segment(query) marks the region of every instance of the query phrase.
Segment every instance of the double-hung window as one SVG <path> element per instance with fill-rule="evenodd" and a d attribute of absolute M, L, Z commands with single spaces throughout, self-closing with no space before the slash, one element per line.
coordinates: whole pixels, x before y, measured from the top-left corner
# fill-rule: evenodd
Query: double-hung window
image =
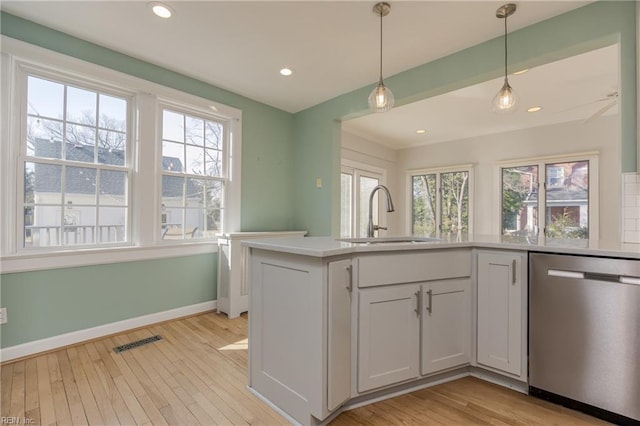
<path fill-rule="evenodd" d="M 222 230 L 225 182 L 228 167 L 225 153 L 227 149 L 228 132 L 225 122 L 203 113 L 193 112 L 171 105 L 162 105 L 162 185 L 161 238 L 168 239 L 212 238 Z"/>
<path fill-rule="evenodd" d="M 73 80 L 25 69 L 21 81 L 26 87 L 24 98 L 26 102 L 26 121 L 19 155 L 23 186 L 21 197 L 23 214 L 18 219 L 22 231 L 18 240 L 23 248 L 38 247 L 120 244 L 130 240 L 130 186 L 132 170 L 130 134 L 131 98 L 128 94 L 78 80 Z"/>
<path fill-rule="evenodd" d="M 3 94 L 0 111 L 0 200 L 0 261 L 7 272 L 66 266 L 77 266 L 117 261 L 214 252 L 217 233 L 238 230 L 240 214 L 242 111 L 222 104 L 36 47 L 7 40 L 3 46 L 0 79 Z"/>
<path fill-rule="evenodd" d="M 597 192 L 597 156 L 593 154 L 583 154 L 564 157 L 524 160 L 500 166 L 501 220 L 501 234 L 508 235 L 535 237 L 541 233 L 548 238 L 588 239 L 597 237 Z"/>
<path fill-rule="evenodd" d="M 410 213 L 409 221 L 411 234 L 417 236 L 437 236 L 471 232 L 471 204 L 470 199 L 472 179 L 472 170 L 470 166 L 457 166 L 443 169 L 436 169 L 412 171 L 409 173 Z"/>

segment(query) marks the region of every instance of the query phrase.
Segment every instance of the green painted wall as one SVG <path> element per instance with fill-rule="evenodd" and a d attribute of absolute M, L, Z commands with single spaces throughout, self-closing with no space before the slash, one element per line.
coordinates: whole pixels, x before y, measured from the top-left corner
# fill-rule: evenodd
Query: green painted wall
<path fill-rule="evenodd" d="M 216 299 L 216 269 L 217 255 L 200 255 L 187 257 L 0 275 L 0 304 L 8 309 L 9 322 L 0 328 L 0 347 L 6 347 L 85 328 Z M 195 95 L 240 109 L 243 115 L 242 140 L 242 196 L 241 231 L 267 230 L 291 230 L 293 222 L 293 122 L 291 114 L 188 77 L 85 41 L 3 12 L 0 16 L 0 32 L 4 35 Z"/>
<path fill-rule="evenodd" d="M 636 73 L 636 3 L 629 1 L 600 1 L 514 32 L 509 34 L 509 55 L 510 69 L 528 68 L 619 42 L 621 63 L 621 76 L 622 154 L 620 159 L 623 172 L 636 171 L 637 148 Z M 344 118 L 351 118 L 367 113 L 367 98 L 373 84 L 338 97 L 294 115 L 295 155 L 295 215 L 294 228 L 308 230 L 311 235 L 339 235 L 339 207 L 340 121 Z M 394 94 L 398 106 L 498 77 L 503 73 L 503 39 L 500 37 L 385 79 Z M 323 188 L 317 189 L 314 183 L 317 176 L 323 179 Z"/>
<path fill-rule="evenodd" d="M 139 316 L 204 302 L 216 299 L 215 279 L 217 271 L 216 254 L 205 254 L 194 256 L 58 269 L 23 273 L 5 274 L 1 275 L 0 298 L 3 306 L 7 306 L 9 322 L 1 327 L 1 346 L 6 347 Z"/>

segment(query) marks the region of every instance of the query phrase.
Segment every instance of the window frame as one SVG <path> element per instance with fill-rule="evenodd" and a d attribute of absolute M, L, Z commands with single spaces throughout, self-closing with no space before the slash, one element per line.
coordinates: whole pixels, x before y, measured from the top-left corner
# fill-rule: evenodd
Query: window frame
<path fill-rule="evenodd" d="M 435 237 L 439 238 L 443 235 L 441 229 L 442 222 L 441 201 L 440 174 L 460 172 L 467 172 L 469 177 L 468 180 L 468 229 L 467 234 L 472 235 L 473 233 L 475 217 L 474 212 L 474 168 L 472 164 L 461 164 L 457 165 L 428 168 L 412 169 L 406 171 L 406 180 L 405 187 L 406 191 L 405 202 L 405 233 L 412 236 L 413 230 L 413 177 L 423 175 L 436 174 L 436 192 L 437 194 L 436 199 L 435 226 L 436 230 Z"/>
<path fill-rule="evenodd" d="M 169 87 L 1 35 L 2 46 L 0 66 L 1 73 L 0 83 L 3 94 L 0 106 L 1 133 L 0 148 L 0 196 L 3 201 L 0 205 L 0 268 L 3 273 L 19 272 L 162 258 L 218 252 L 215 239 L 210 239 L 160 241 L 155 231 L 160 224 L 159 199 L 161 168 L 156 160 L 161 154 L 156 147 L 158 132 L 156 116 L 158 102 L 166 100 L 208 111 L 229 120 L 228 183 L 225 193 L 225 226 L 222 233 L 240 230 L 241 195 L 242 110 Z M 17 64 L 68 76 L 73 80 L 78 79 L 101 86 L 109 86 L 117 92 L 130 92 L 135 94 L 131 109 L 135 117 L 131 130 L 133 141 L 130 145 L 131 153 L 128 157 L 133 163 L 129 206 L 131 218 L 129 226 L 131 233 L 129 244 L 114 246 L 74 246 L 19 250 L 17 234 L 24 231 L 18 226 L 18 193 L 23 190 L 23 172 L 18 176 L 20 148 L 16 142 L 23 131 L 22 123 L 26 118 L 26 104 L 23 114 L 21 109 L 26 100 L 26 87 L 22 88 L 25 101 L 20 101 L 20 87 L 16 86 Z"/>
<path fill-rule="evenodd" d="M 545 238 L 546 220 L 546 203 L 547 189 L 545 185 L 547 179 L 546 166 L 559 163 L 588 161 L 589 167 L 588 212 L 589 236 L 586 241 L 593 243 L 599 241 L 599 171 L 598 166 L 599 152 L 594 151 L 579 153 L 572 153 L 501 161 L 496 163 L 494 175 L 494 186 L 495 190 L 494 199 L 496 199 L 494 215 L 495 219 L 493 228 L 496 235 L 502 235 L 502 170 L 506 168 L 529 166 L 538 166 L 538 228 L 537 239 L 542 242 Z"/>
<path fill-rule="evenodd" d="M 135 92 L 114 87 L 108 83 L 100 83 L 78 76 L 73 76 L 68 73 L 54 71 L 18 60 L 15 65 L 16 108 L 20 117 L 20 124 L 15 137 L 11 143 L 18 147 L 16 176 L 18 187 L 16 191 L 16 225 L 14 229 L 15 234 L 12 239 L 15 243 L 15 252 L 43 252 L 59 250 L 76 250 L 115 247 L 124 247 L 132 245 L 132 216 L 133 186 L 132 181 L 136 162 L 134 149 L 135 109 Z M 24 197 L 24 165 L 29 161 L 40 164 L 59 165 L 87 168 L 95 170 L 110 170 L 126 172 L 127 178 L 126 195 L 127 208 L 125 232 L 125 238 L 123 242 L 85 244 L 75 245 L 61 244 L 50 246 L 25 248 L 24 214 L 19 213 L 24 207 L 25 202 Z M 27 152 L 27 136 L 26 132 L 28 116 L 27 99 L 28 80 L 31 76 L 52 81 L 70 87 L 74 87 L 123 98 L 127 101 L 126 126 L 125 164 L 121 166 L 107 164 L 78 162 L 66 158 L 52 159 L 29 156 Z M 61 141 L 61 153 L 67 141 Z M 97 210 L 101 206 L 96 199 L 95 206 Z M 67 119 L 62 118 L 61 123 L 67 123 Z M 61 228 L 60 239 L 64 235 Z M 66 191 L 61 187 L 61 194 Z"/>

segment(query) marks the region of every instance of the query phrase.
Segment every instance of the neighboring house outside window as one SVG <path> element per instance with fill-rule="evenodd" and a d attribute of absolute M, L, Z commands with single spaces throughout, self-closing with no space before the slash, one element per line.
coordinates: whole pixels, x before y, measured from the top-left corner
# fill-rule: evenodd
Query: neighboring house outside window
<path fill-rule="evenodd" d="M 501 167 L 501 231 L 503 235 L 534 237 L 542 230 L 543 235 L 550 238 L 588 239 L 597 236 L 597 221 L 593 217 L 597 212 L 597 172 L 597 156 L 589 154 L 563 158 L 551 158 L 538 161 L 532 160 L 524 160 L 512 165 Z"/>
<path fill-rule="evenodd" d="M 589 161 L 573 161 L 564 163 L 546 164 L 547 176 L 551 176 L 546 182 L 545 213 L 545 236 L 555 238 L 569 238 L 588 239 L 590 223 L 589 216 Z"/>

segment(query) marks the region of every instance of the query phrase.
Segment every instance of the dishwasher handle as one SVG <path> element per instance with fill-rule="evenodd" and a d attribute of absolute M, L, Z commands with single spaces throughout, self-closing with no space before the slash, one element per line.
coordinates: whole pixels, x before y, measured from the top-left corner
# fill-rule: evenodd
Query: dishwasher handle
<path fill-rule="evenodd" d="M 566 278 L 583 279 L 585 278 L 585 273 L 581 272 L 570 271 L 553 269 L 548 269 L 547 271 L 547 275 L 549 276 L 553 276 Z"/>
<path fill-rule="evenodd" d="M 612 282 L 633 285 L 640 285 L 640 277 L 627 276 L 601 273 L 572 271 L 553 269 L 547 269 L 547 275 L 551 276 L 576 279 L 586 279 L 598 281 Z"/>
<path fill-rule="evenodd" d="M 638 285 L 640 286 L 640 277 L 622 276 L 619 277 L 619 282 L 623 284 Z"/>

